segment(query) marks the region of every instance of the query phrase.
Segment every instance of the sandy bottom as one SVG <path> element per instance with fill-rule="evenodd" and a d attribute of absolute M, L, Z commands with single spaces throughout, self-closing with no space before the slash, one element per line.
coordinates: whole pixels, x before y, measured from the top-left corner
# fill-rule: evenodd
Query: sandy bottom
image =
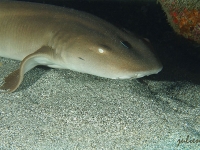
<path fill-rule="evenodd" d="M 164 27 L 160 26 L 158 18 L 155 22 L 149 21 L 149 26 L 143 27 L 151 33 L 144 33 L 143 35 L 150 38 L 165 68 L 158 74 L 136 80 L 111 80 L 75 72 L 68 70 L 64 70 L 41 68 L 34 68 L 26 74 L 24 80 L 19 89 L 15 92 L 10 94 L 0 93 L 0 150 L 22 149 L 27 150 L 44 150 L 101 149 L 105 150 L 118 149 L 125 150 L 129 149 L 138 150 L 170 150 L 174 149 L 187 150 L 198 150 L 200 147 L 200 61 L 200 57 L 193 53 L 193 49 L 200 49 L 187 44 L 181 39 L 177 38 L 173 31 L 161 31 Z M 4 58 L 0 58 L 2 65 L 0 68 L 0 82 L 3 83 L 3 78 L 10 73 L 19 67 L 20 62 Z M 156 26 L 155 30 L 148 29 Z M 142 23 L 135 23 L 140 27 Z M 153 12 L 152 14 L 156 15 L 159 13 Z M 131 19 L 129 24 L 133 24 Z M 144 9 L 146 12 L 146 4 Z M 145 16 L 146 19 L 150 18 Z"/>
<path fill-rule="evenodd" d="M 112 80 L 79 73 L 66 70 L 35 68 L 26 74 L 25 78 L 21 86 L 16 92 L 9 94 L 0 93 L 0 149 L 93 149 L 176 149 L 198 149 L 200 144 L 198 141 L 186 143 L 191 139 L 200 140 L 200 85 L 187 81 L 167 81 L 155 80 L 163 76 L 167 76 L 168 73 L 164 70 L 160 74 L 138 80 Z M 1 81 L 10 72 L 16 69 L 20 62 L 8 59 L 1 58 L 2 65 L 0 77 Z M 181 140 L 187 141 L 182 143 Z"/>

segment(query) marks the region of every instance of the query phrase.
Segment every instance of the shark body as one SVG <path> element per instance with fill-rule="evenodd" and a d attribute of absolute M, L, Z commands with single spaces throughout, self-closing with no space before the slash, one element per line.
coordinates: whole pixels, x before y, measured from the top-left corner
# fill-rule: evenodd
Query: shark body
<path fill-rule="evenodd" d="M 25 2 L 0 2 L 0 56 L 22 61 L 19 68 L 7 76 L 4 83 L 0 88 L 9 92 L 15 91 L 21 83 L 26 72 L 38 65 L 45 65 L 52 68 L 69 69 L 102 77 L 116 79 L 139 78 L 148 75 L 157 73 L 162 70 L 162 65 L 153 52 L 149 42 L 143 39 L 138 37 L 127 31 L 119 29 L 107 22 L 99 18 L 84 12 L 50 5 Z"/>

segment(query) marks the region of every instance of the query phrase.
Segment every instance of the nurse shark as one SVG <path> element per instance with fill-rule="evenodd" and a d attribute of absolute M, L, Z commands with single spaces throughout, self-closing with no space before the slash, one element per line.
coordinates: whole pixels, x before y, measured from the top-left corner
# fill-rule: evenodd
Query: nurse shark
<path fill-rule="evenodd" d="M 153 74 L 156 74 L 162 70 L 162 65 L 156 56 L 153 52 L 151 45 L 148 41 L 133 34 L 128 31 L 121 29 L 119 29 L 111 24 L 99 18 L 87 13 L 75 10 L 51 5 L 26 2 L 0 2 L 0 56 L 21 61 L 20 67 L 16 70 L 5 77 L 4 82 L 0 89 L 12 92 L 18 88 L 22 81 L 25 73 L 36 66 L 43 65 L 53 68 L 68 69 L 97 76 L 114 79 L 120 79 L 139 78 Z"/>

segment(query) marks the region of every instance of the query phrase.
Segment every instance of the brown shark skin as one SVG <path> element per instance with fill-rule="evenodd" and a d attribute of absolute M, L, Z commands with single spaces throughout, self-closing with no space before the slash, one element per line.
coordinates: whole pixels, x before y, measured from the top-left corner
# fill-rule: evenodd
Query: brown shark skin
<path fill-rule="evenodd" d="M 67 69 L 113 79 L 120 79 L 137 78 L 152 74 L 155 74 L 162 70 L 162 65 L 156 56 L 153 52 L 149 42 L 127 31 L 121 30 L 101 19 L 87 13 L 71 9 L 49 5 L 24 2 L 0 2 L 0 56 L 17 60 L 22 60 L 22 62 L 19 69 L 5 78 L 5 82 L 0 89 L 8 90 L 8 92 L 12 92 L 16 90 L 22 81 L 25 73 L 37 65 L 45 65 L 54 68 Z"/>

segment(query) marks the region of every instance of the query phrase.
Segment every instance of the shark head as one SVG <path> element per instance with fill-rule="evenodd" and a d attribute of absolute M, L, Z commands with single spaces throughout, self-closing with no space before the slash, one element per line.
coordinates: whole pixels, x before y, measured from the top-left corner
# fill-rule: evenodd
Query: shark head
<path fill-rule="evenodd" d="M 138 78 L 149 75 L 153 74 L 157 74 L 158 72 L 162 70 L 162 65 L 154 53 L 151 45 L 149 41 L 145 39 L 137 37 L 129 32 L 117 29 L 113 30 L 115 31 L 109 30 L 105 30 L 104 32 L 100 32 L 96 30 L 92 30 L 88 32 L 74 36 L 76 38 L 70 38 L 69 42 L 66 44 L 67 46 L 66 50 L 63 50 L 62 56 L 64 61 L 64 65 L 66 65 L 66 68 L 76 71 L 90 74 L 102 77 L 114 79 L 119 79 Z"/>

